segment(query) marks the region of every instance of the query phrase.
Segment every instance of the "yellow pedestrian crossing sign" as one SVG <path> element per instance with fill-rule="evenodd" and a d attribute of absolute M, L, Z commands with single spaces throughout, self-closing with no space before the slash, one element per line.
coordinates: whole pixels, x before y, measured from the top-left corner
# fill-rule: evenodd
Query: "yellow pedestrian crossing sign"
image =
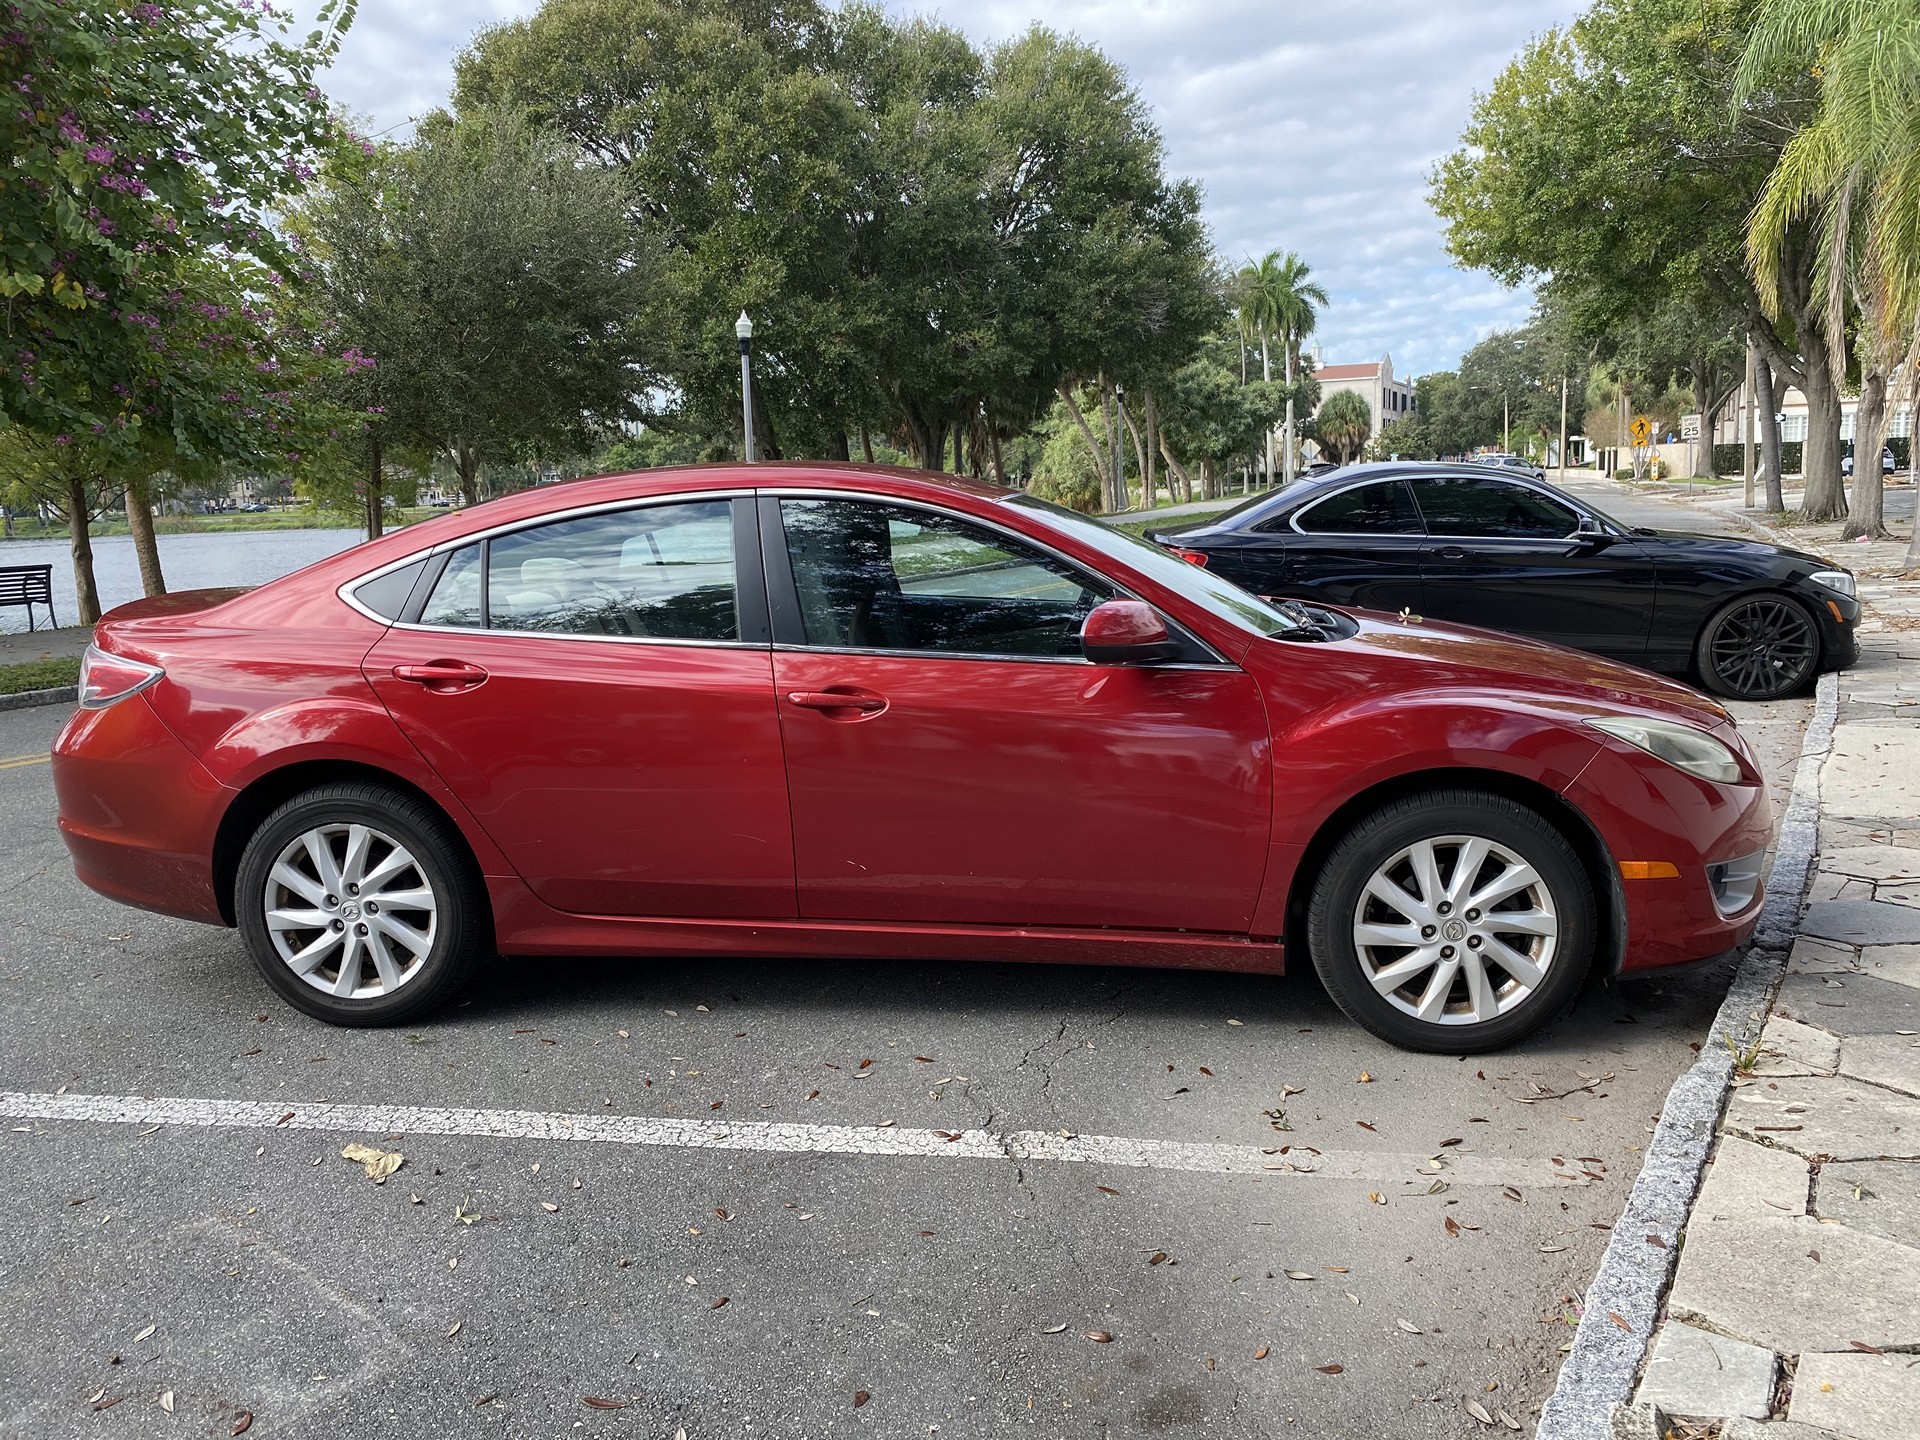
<path fill-rule="evenodd" d="M 1648 444 L 1652 433 L 1652 423 L 1646 416 L 1639 416 L 1634 419 L 1630 427 L 1630 432 L 1635 444 L 1641 446 Z"/>

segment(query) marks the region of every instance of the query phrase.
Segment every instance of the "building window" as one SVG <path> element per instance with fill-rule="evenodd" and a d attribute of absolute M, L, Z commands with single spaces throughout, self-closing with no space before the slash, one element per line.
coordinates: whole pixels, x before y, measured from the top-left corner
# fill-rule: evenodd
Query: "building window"
<path fill-rule="evenodd" d="M 1804 411 L 1797 413 L 1787 413 L 1780 427 L 1780 438 L 1784 441 L 1804 441 L 1807 434 L 1807 416 Z"/>

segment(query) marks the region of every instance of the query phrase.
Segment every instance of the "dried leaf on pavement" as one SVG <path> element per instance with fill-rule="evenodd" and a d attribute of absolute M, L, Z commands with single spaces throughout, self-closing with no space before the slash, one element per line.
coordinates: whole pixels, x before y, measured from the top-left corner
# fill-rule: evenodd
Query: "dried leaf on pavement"
<path fill-rule="evenodd" d="M 173 1390 L 167 1390 L 158 1397 L 158 1402 L 163 1411 L 171 1415 L 174 1411 L 175 1397 Z"/>
<path fill-rule="evenodd" d="M 1399 1328 L 1404 1331 L 1411 1334 L 1419 1334 L 1423 1333 L 1420 1327 L 1415 1325 L 1403 1318 L 1396 1321 Z"/>
<path fill-rule="evenodd" d="M 1050 1335 L 1062 1333 L 1069 1327 L 1065 1322 L 1059 1324 L 1043 1328 L 1041 1333 Z"/>
<path fill-rule="evenodd" d="M 230 1437 L 242 1435 L 250 1429 L 254 1418 L 252 1412 L 243 1409 L 237 1416 L 229 1433 Z"/>
<path fill-rule="evenodd" d="M 1343 1373 L 1344 1367 L 1338 1364 L 1331 1364 L 1323 1366 L 1314 1367 L 1321 1373 L 1329 1375 L 1337 1375 Z"/>
<path fill-rule="evenodd" d="M 1110 1343 L 1113 1338 L 1110 1332 L 1103 1330 L 1088 1330 L 1083 1333 L 1088 1340 L 1100 1344 Z"/>
<path fill-rule="evenodd" d="M 870 1393 L 864 1390 L 857 1390 L 853 1396 L 853 1408 L 858 1409 L 865 1405 L 871 1398 Z"/>
<path fill-rule="evenodd" d="M 592 1408 L 604 1410 L 615 1410 L 628 1408 L 629 1402 L 622 1399 L 594 1396 L 583 1396 L 583 1403 Z"/>
<path fill-rule="evenodd" d="M 1464 1409 L 1469 1416 L 1486 1426 L 1490 1427 L 1495 1423 L 1491 1414 L 1478 1401 L 1469 1399 L 1464 1402 Z"/>
<path fill-rule="evenodd" d="M 1445 1217 L 1444 1222 L 1444 1228 L 1450 1237 L 1456 1238 L 1462 1233 L 1460 1225 L 1451 1217 Z"/>
<path fill-rule="evenodd" d="M 1292 1280 L 1303 1281 L 1309 1281 L 1317 1278 L 1310 1273 L 1302 1271 L 1293 1270 L 1289 1270 L 1284 1272 L 1287 1277 Z"/>
<path fill-rule="evenodd" d="M 352 1141 L 339 1152 L 342 1158 L 362 1165 L 368 1178 L 377 1184 L 383 1184 L 385 1179 L 401 1168 L 405 1158 L 401 1152 L 381 1150 Z"/>
<path fill-rule="evenodd" d="M 1253 1358 L 1256 1360 L 1262 1360 L 1268 1357 L 1271 1348 L 1263 1345 L 1254 1352 Z"/>

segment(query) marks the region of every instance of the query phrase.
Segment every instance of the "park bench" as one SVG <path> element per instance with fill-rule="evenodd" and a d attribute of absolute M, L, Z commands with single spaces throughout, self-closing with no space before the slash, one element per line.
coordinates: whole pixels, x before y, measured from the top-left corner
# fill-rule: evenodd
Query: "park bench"
<path fill-rule="evenodd" d="M 51 580 L 52 564 L 18 566 L 0 566 L 0 607 L 23 606 L 28 610 L 29 631 L 35 629 L 33 605 L 43 604 L 47 607 L 51 628 L 58 628 L 53 603 Z"/>

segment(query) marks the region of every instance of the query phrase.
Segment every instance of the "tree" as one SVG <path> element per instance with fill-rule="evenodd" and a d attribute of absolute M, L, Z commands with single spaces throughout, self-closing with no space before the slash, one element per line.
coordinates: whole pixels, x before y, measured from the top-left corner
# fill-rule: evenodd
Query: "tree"
<path fill-rule="evenodd" d="M 1285 382 L 1291 386 L 1298 377 L 1302 342 L 1316 327 L 1318 307 L 1330 303 L 1325 289 L 1310 279 L 1310 269 L 1296 253 L 1275 250 L 1242 271 L 1243 306 L 1250 314 L 1260 339 L 1264 381 L 1272 379 L 1267 343 L 1269 333 L 1282 344 L 1285 361 Z M 1294 472 L 1297 439 L 1294 407 L 1290 401 L 1285 410 L 1283 453 L 1283 480 L 1290 483 Z M 1272 470 L 1271 444 L 1267 450 L 1267 469 Z"/>
<path fill-rule="evenodd" d="M 1880 454 L 1884 438 L 1887 379 L 1905 352 L 1910 370 L 1920 358 L 1920 11 L 1900 0 L 1760 0 L 1754 27 L 1737 74 L 1736 99 L 1746 100 L 1782 71 L 1813 74 L 1819 84 L 1817 113 L 1788 141 L 1750 217 L 1746 250 L 1749 267 L 1763 296 L 1776 293 L 1800 226 L 1812 222 L 1817 280 L 1813 305 L 1832 364 L 1844 369 L 1849 338 L 1849 306 L 1859 313 L 1857 341 L 1863 374 L 1855 427 L 1855 508 L 1843 538 L 1884 535 Z"/>
<path fill-rule="evenodd" d="M 173 290 L 159 275 L 177 261 L 252 260 L 264 271 L 290 273 L 293 263 L 270 218 L 302 184 L 334 137 L 315 75 L 334 57 L 355 0 L 324 0 L 318 28 L 300 44 L 287 43 L 288 16 L 245 0 L 184 0 L 167 6 L 100 0 L 13 0 L 0 41 L 0 76 L 10 103 L 0 107 L 0 153 L 8 157 L 6 184 L 0 186 L 0 294 L 8 315 L 0 345 L 0 420 L 46 436 L 100 436 L 111 451 L 145 420 L 189 433 L 202 413 L 223 409 L 219 394 L 199 391 L 149 339 L 149 300 Z"/>
<path fill-rule="evenodd" d="M 1204 355 L 1178 370 L 1170 379 L 1161 430 L 1163 454 L 1175 475 L 1185 475 L 1190 467 L 1199 471 L 1201 498 L 1215 499 L 1223 493 L 1222 477 L 1234 458 L 1252 453 L 1285 410 L 1286 387 L 1261 381 L 1243 385 L 1216 353 Z"/>
<path fill-rule="evenodd" d="M 1337 391 L 1323 401 L 1314 417 L 1315 436 L 1339 464 L 1350 463 L 1362 454 L 1371 431 L 1371 413 L 1365 400 L 1353 391 Z"/>
<path fill-rule="evenodd" d="M 376 376 L 385 433 L 448 456 L 466 502 L 479 498 L 482 465 L 538 452 L 589 448 L 596 433 L 632 413 L 654 376 L 644 363 L 639 322 L 653 275 L 652 259 L 627 221 L 621 177 L 583 162 L 577 151 L 516 111 L 490 110 L 460 120 L 439 113 L 422 121 L 416 141 L 329 173 L 325 186 L 297 218 L 333 332 Z"/>
<path fill-rule="evenodd" d="M 1808 399 L 1804 513 L 1829 519 L 1845 509 L 1839 467 L 1840 373 L 1818 337 L 1812 252 L 1801 226 L 1783 251 L 1777 293 L 1763 295 L 1739 260 L 1747 219 L 1789 136 L 1810 112 L 1807 76 L 1779 67 L 1735 105 L 1735 73 L 1757 0 L 1600 0 L 1572 25 L 1534 40 L 1478 102 L 1460 148 L 1434 174 L 1430 200 L 1448 224 L 1449 246 L 1460 261 L 1512 283 L 1548 280 L 1585 335 L 1603 334 L 1677 301 L 1740 318 L 1748 334 Z"/>

